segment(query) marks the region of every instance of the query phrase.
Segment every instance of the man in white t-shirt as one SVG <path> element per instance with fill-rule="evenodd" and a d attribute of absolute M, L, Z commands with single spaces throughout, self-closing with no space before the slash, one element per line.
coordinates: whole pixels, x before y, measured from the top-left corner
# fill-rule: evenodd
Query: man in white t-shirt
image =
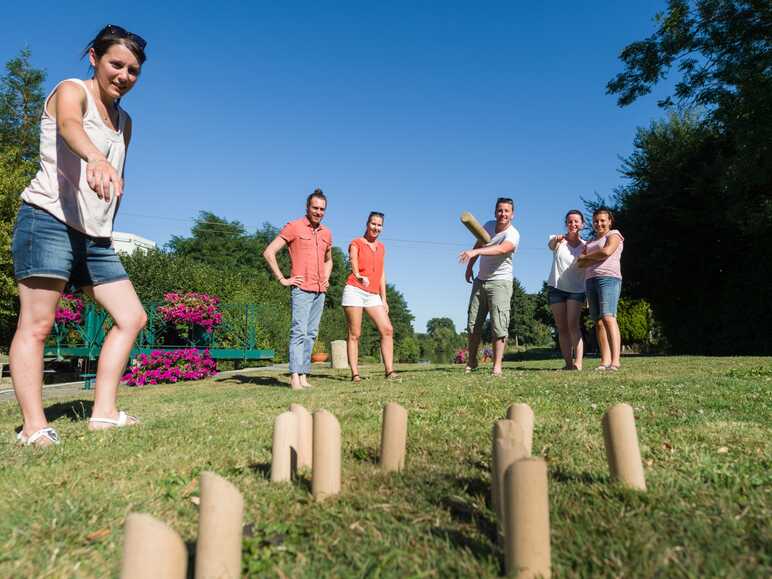
<path fill-rule="evenodd" d="M 473 249 L 462 252 L 459 256 L 460 263 L 467 262 L 465 277 L 467 282 L 473 284 L 469 305 L 467 330 L 469 336 L 467 365 L 465 371 L 470 372 L 477 367 L 477 354 L 485 318 L 490 312 L 493 339 L 494 361 L 492 374 L 499 377 L 502 373 L 502 362 L 508 336 L 510 312 L 510 304 L 513 288 L 513 276 L 512 257 L 519 243 L 519 232 L 510 224 L 514 214 L 514 206 L 512 198 L 502 198 L 497 199 L 495 210 L 495 221 L 488 221 L 483 227 L 492 237 L 486 245 L 478 241 Z M 479 256 L 480 264 L 477 278 L 473 274 L 473 267 Z"/>

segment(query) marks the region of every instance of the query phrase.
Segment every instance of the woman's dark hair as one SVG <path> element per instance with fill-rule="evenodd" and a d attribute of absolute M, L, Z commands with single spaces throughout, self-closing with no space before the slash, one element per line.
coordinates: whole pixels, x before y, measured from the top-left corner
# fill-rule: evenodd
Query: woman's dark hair
<path fill-rule="evenodd" d="M 578 215 L 583 223 L 585 222 L 584 216 L 583 215 L 581 211 L 574 209 L 567 211 L 564 220 L 566 223 L 570 215 Z"/>
<path fill-rule="evenodd" d="M 120 26 L 108 24 L 98 32 L 94 39 L 89 42 L 84 51 L 82 57 L 85 57 L 89 52 L 89 50 L 93 48 L 97 58 L 101 58 L 108 51 L 110 47 L 116 44 L 121 44 L 133 53 L 140 65 L 144 63 L 146 59 L 145 49 L 146 41 L 139 36 L 126 30 Z"/>
<path fill-rule="evenodd" d="M 374 217 L 380 217 L 383 222 L 384 218 L 384 213 L 376 211 L 371 211 L 368 216 L 366 223 L 367 224 L 369 224 L 371 219 Z"/>
<path fill-rule="evenodd" d="M 594 211 L 592 215 L 593 219 L 598 215 L 602 213 L 603 213 L 607 214 L 612 226 L 614 223 L 614 216 L 611 210 L 605 207 L 600 207 L 595 210 Z"/>

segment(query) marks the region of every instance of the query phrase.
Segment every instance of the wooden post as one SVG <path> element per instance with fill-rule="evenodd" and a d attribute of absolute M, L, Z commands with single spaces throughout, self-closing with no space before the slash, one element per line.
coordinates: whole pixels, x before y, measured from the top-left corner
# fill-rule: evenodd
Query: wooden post
<path fill-rule="evenodd" d="M 407 411 L 400 405 L 396 403 L 389 403 L 384 406 L 383 411 L 380 456 L 380 467 L 387 471 L 399 471 L 404 468 L 405 462 L 407 435 Z"/>
<path fill-rule="evenodd" d="M 319 410 L 313 414 L 313 453 L 312 492 L 314 499 L 321 500 L 339 494 L 341 489 L 341 431 L 340 426 L 335 416 L 325 410 Z"/>
<path fill-rule="evenodd" d="M 161 521 L 147 514 L 132 513 L 127 516 L 124 528 L 124 539 L 120 579 L 146 579 L 150 577 L 160 579 L 185 579 L 187 572 L 187 551 L 185 545 L 177 533 Z"/>
<path fill-rule="evenodd" d="M 525 448 L 523 430 L 521 425 L 511 420 L 498 420 L 494 425 L 492 431 L 491 491 L 491 501 L 496 518 L 499 541 L 503 541 L 504 525 L 504 476 L 507 469 L 513 462 L 528 456 Z"/>
<path fill-rule="evenodd" d="M 297 465 L 299 469 L 312 468 L 313 446 L 313 420 L 312 416 L 305 407 L 296 403 L 290 404 L 290 411 L 297 417 L 298 427 L 297 460 Z"/>
<path fill-rule="evenodd" d="M 510 406 L 507 412 L 507 418 L 517 423 L 521 426 L 523 432 L 526 451 L 528 456 L 532 456 L 534 420 L 534 413 L 528 404 L 522 403 L 517 403 Z"/>
<path fill-rule="evenodd" d="M 525 579 L 540 577 L 547 578 L 551 576 L 550 532 L 547 472 L 546 462 L 540 458 L 526 458 L 513 463 L 506 471 L 504 496 L 505 502 L 505 558 L 507 575 Z"/>
<path fill-rule="evenodd" d="M 624 485 L 636 490 L 645 491 L 646 487 L 645 478 L 638 441 L 633 410 L 631 406 L 623 403 L 615 405 L 608 409 L 603 418 L 603 428 L 606 453 L 611 477 Z"/>
<path fill-rule="evenodd" d="M 241 493 L 228 481 L 211 472 L 203 472 L 200 479 L 200 508 L 195 570 L 196 579 L 239 579 L 241 575 L 241 565 L 243 518 L 244 507 Z"/>
<path fill-rule="evenodd" d="M 285 412 L 276 417 L 273 434 L 271 480 L 271 482 L 287 482 L 291 481 L 297 462 L 298 432 L 298 418 L 293 412 Z"/>

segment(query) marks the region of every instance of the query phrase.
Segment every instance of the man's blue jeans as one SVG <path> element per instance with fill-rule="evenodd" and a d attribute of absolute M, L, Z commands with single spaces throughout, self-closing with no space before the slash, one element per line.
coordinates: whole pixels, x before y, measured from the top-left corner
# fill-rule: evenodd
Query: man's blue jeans
<path fill-rule="evenodd" d="M 291 293 L 292 318 L 289 347 L 289 373 L 310 374 L 311 364 L 310 360 L 314 342 L 316 338 L 325 301 L 325 293 L 309 292 L 293 286 Z"/>

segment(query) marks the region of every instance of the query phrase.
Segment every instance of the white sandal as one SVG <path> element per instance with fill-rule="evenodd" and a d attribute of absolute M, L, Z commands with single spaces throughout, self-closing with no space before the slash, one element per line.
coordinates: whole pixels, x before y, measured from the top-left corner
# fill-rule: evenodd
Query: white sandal
<path fill-rule="evenodd" d="M 93 417 L 89 419 L 89 424 L 107 424 L 114 428 L 120 428 L 139 424 L 139 420 L 137 417 L 129 415 L 124 411 L 118 411 L 118 419 L 102 418 L 95 418 Z"/>
<path fill-rule="evenodd" d="M 51 427 L 46 427 L 35 432 L 28 436 L 24 435 L 22 431 L 18 432 L 17 437 L 17 443 L 24 446 L 38 445 L 36 443 L 43 438 L 47 439 L 52 445 L 60 445 L 61 440 L 56 430 Z"/>

